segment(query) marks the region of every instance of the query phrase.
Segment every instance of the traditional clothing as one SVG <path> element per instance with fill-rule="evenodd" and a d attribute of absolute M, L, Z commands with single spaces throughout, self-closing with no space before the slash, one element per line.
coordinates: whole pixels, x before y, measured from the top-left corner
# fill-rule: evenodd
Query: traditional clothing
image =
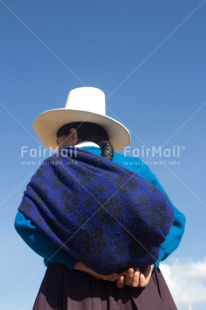
<path fill-rule="evenodd" d="M 128 269 L 131 266 L 136 267 L 147 266 L 155 263 L 159 256 L 160 245 L 164 242 L 173 222 L 173 208 L 166 195 L 140 176 L 104 158 L 81 149 L 74 147 L 68 147 L 44 161 L 27 186 L 19 210 L 32 221 L 35 226 L 55 244 L 78 261 L 80 261 L 97 272 L 107 274 Z"/>
<path fill-rule="evenodd" d="M 112 283 L 107 281 L 98 280 L 87 274 L 73 270 L 76 260 L 61 249 L 59 250 L 57 246 L 35 226 L 28 217 L 19 212 L 16 217 L 15 226 L 18 232 L 24 240 L 35 252 L 44 257 L 48 267 L 34 306 L 33 310 L 73 309 L 78 310 L 83 309 L 87 310 L 94 309 L 128 309 L 149 310 L 153 309 L 163 310 L 176 309 L 170 293 L 160 271 L 157 268 L 154 272 L 149 284 L 145 289 L 125 287 L 121 289 L 116 288 L 116 283 Z M 184 232 L 185 218 L 183 214 L 173 205 L 174 221 L 169 233 L 166 237 L 166 240 L 161 244 L 159 257 L 156 262 L 156 266 L 176 249 Z M 150 170 L 148 166 L 142 162 L 139 158 L 126 157 L 122 154 L 115 152 L 113 162 L 129 170 L 138 174 L 164 193 L 166 193 L 155 176 Z M 91 146 L 92 147 L 84 147 L 84 149 L 97 155 L 101 153 L 99 148 Z"/>

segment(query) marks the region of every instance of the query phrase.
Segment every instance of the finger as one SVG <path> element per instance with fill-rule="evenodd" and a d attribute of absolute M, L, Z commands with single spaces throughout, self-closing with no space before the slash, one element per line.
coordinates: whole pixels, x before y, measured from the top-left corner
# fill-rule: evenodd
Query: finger
<path fill-rule="evenodd" d="M 139 277 L 139 286 L 141 287 L 145 287 L 148 283 L 149 281 L 145 278 L 144 274 L 141 273 Z"/>
<path fill-rule="evenodd" d="M 149 282 L 152 274 L 153 268 L 154 270 L 154 265 L 150 265 L 152 266 L 147 266 L 145 269 L 144 267 L 142 271 L 141 269 L 140 280 L 140 284 L 139 284 L 141 287 L 145 287 Z"/>
<path fill-rule="evenodd" d="M 138 287 L 139 286 L 140 278 L 140 269 L 138 268 L 136 269 L 135 269 L 131 285 L 133 287 Z"/>
<path fill-rule="evenodd" d="M 124 279 L 125 280 L 124 276 L 120 276 L 117 281 L 117 287 L 119 288 L 123 288 L 125 284 L 125 283 Z"/>
<path fill-rule="evenodd" d="M 144 273 L 145 279 L 150 279 L 152 272 L 154 268 L 154 265 L 149 265 L 151 266 L 148 266 L 142 269 L 141 272 L 143 275 Z"/>
<path fill-rule="evenodd" d="M 125 284 L 127 285 L 131 285 L 133 279 L 134 273 L 134 269 L 133 268 L 129 268 L 125 277 Z"/>

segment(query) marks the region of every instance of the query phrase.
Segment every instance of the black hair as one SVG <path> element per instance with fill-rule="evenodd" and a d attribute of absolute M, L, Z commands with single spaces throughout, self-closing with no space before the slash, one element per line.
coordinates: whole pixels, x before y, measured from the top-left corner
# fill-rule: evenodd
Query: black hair
<path fill-rule="evenodd" d="M 112 160 L 114 154 L 114 150 L 109 140 L 108 134 L 106 132 L 103 127 L 97 124 L 89 122 L 72 122 L 74 123 L 69 123 L 62 126 L 57 132 L 57 137 L 63 136 L 63 135 L 67 136 L 70 134 L 70 130 L 71 128 L 75 128 L 77 130 L 78 134 L 78 143 L 85 141 L 88 141 L 93 142 L 100 146 L 101 150 L 102 151 L 101 156 L 110 160 Z"/>

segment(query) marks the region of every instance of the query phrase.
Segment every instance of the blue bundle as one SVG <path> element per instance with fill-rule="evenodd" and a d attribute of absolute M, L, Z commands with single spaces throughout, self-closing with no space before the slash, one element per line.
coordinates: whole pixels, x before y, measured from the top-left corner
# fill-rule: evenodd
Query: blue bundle
<path fill-rule="evenodd" d="M 35 224 L 37 228 L 61 249 L 97 272 L 106 274 L 114 272 L 120 272 L 130 267 L 146 266 L 154 263 L 158 259 L 160 246 L 165 239 L 173 222 L 173 208 L 166 195 L 160 191 L 140 176 L 102 157 L 75 147 L 68 147 L 44 161 L 27 186 L 19 210 Z"/>

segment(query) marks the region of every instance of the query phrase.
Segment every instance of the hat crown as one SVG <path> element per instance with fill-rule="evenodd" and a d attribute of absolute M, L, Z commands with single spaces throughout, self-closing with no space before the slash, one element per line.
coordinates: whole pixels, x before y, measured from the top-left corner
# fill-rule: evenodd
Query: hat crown
<path fill-rule="evenodd" d="M 105 96 L 104 92 L 97 88 L 93 87 L 80 87 L 70 91 L 66 102 L 65 109 L 74 110 L 86 111 L 88 112 L 95 113 L 103 115 L 106 115 L 106 111 Z"/>

